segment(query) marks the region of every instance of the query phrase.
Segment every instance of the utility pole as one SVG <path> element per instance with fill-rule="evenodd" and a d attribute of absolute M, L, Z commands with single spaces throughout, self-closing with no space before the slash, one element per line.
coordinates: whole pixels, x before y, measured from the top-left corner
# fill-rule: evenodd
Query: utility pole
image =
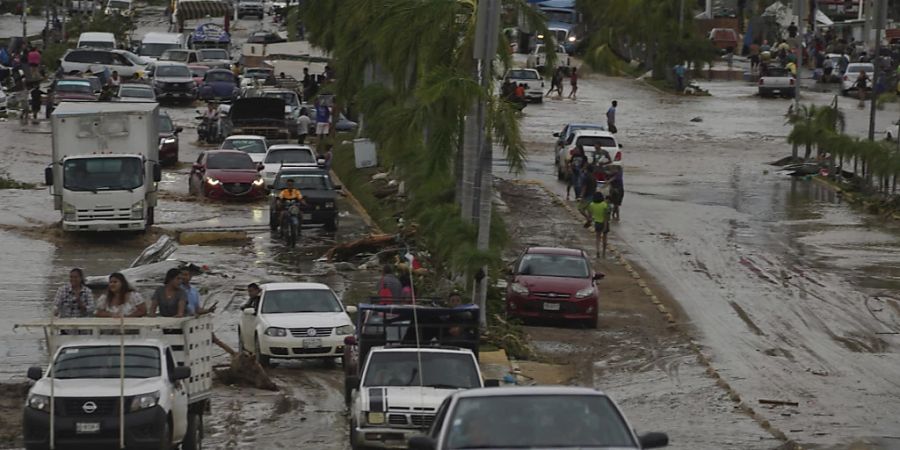
<path fill-rule="evenodd" d="M 806 0 L 794 0 L 794 4 L 795 12 L 798 18 L 797 22 L 799 27 L 798 34 L 799 38 L 798 51 L 798 55 L 796 67 L 797 73 L 795 78 L 796 82 L 795 89 L 794 104 L 793 104 L 795 113 L 799 113 L 799 101 L 801 88 L 803 61 L 803 54 L 804 32 L 805 19 L 803 13 Z"/>
<path fill-rule="evenodd" d="M 489 249 L 492 201 L 493 197 L 492 187 L 493 177 L 492 170 L 493 158 L 491 134 L 486 128 L 486 114 L 490 100 L 484 99 L 479 102 L 478 128 L 480 132 L 478 144 L 479 150 L 478 164 L 475 179 L 473 207 L 477 208 L 477 222 L 478 226 L 477 247 L 481 252 Z M 500 0 L 479 0 L 476 21 L 476 30 L 473 54 L 478 61 L 479 82 L 487 92 L 493 93 L 493 85 L 490 75 L 493 61 L 497 51 L 500 16 Z M 477 303 L 480 309 L 480 322 L 482 327 L 486 326 L 486 306 L 487 288 L 490 281 L 487 266 L 483 266 L 476 282 Z"/>
<path fill-rule="evenodd" d="M 684 12 L 684 0 L 680 0 L 679 7 L 679 38 L 680 40 L 683 36 L 683 32 Z"/>
<path fill-rule="evenodd" d="M 877 100 L 876 95 L 876 90 L 881 74 L 881 57 L 880 55 L 882 30 L 884 29 L 886 20 L 887 6 L 886 0 L 874 0 L 874 6 L 871 17 L 875 31 L 875 46 L 873 62 L 874 67 L 870 103 L 870 109 L 868 135 L 870 141 L 874 141 L 875 131 L 876 107 Z"/>

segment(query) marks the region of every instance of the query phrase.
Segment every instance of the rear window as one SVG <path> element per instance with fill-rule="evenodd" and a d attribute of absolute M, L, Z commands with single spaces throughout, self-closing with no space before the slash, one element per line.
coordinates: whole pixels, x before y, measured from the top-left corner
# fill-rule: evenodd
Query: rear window
<path fill-rule="evenodd" d="M 582 145 L 586 150 L 590 150 L 589 147 L 616 147 L 617 145 L 614 139 L 609 137 L 597 136 L 584 136 L 577 139 L 576 145 Z"/>
<path fill-rule="evenodd" d="M 536 71 L 522 70 L 512 70 L 508 72 L 507 78 L 516 79 L 532 79 L 536 80 L 540 78 L 539 77 Z"/>
<path fill-rule="evenodd" d="M 265 163 L 314 163 L 316 162 L 315 158 L 310 150 L 302 149 L 286 149 L 284 150 L 270 150 L 266 156 Z"/>
<path fill-rule="evenodd" d="M 768 77 L 788 77 L 790 72 L 786 69 L 780 68 L 769 68 L 768 71 Z"/>
<path fill-rule="evenodd" d="M 874 66 L 866 64 L 867 65 L 850 65 L 847 69 L 847 73 L 859 73 L 864 71 L 867 73 L 872 73 L 874 70 Z"/>

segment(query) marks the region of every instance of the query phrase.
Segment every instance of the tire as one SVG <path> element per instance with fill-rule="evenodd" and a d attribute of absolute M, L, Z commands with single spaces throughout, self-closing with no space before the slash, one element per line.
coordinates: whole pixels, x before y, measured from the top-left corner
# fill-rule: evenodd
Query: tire
<path fill-rule="evenodd" d="M 338 216 L 336 212 L 334 216 L 334 217 L 328 221 L 325 222 L 324 226 L 325 230 L 330 231 L 336 231 L 338 226 Z"/>
<path fill-rule="evenodd" d="M 202 414 L 196 413 L 189 415 L 187 429 L 184 440 L 181 445 L 181 450 L 202 450 L 203 425 Z"/>
<path fill-rule="evenodd" d="M 259 364 L 265 368 L 270 366 L 270 357 L 262 354 L 260 349 L 258 336 L 255 336 L 254 354 Z"/>
<path fill-rule="evenodd" d="M 349 425 L 350 443 L 351 449 L 356 450 L 365 450 L 365 446 L 360 445 L 356 441 L 355 434 L 354 432 L 356 427 L 355 423 L 351 420 Z"/>
<path fill-rule="evenodd" d="M 598 327 L 598 317 L 595 315 L 593 318 L 588 320 L 587 323 L 587 327 L 590 329 L 597 329 Z"/>
<path fill-rule="evenodd" d="M 535 99 L 535 103 L 540 104 L 544 103 L 543 102 L 543 96 L 539 97 L 536 101 Z"/>
<path fill-rule="evenodd" d="M 163 422 L 163 428 L 161 431 L 161 437 L 159 447 L 160 450 L 173 450 L 172 439 L 172 431 L 169 417 Z"/>

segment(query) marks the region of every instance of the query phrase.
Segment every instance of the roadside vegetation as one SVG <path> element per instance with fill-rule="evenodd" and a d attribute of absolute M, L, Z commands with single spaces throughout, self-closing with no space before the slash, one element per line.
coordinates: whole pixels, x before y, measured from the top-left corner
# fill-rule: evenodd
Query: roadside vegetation
<path fill-rule="evenodd" d="M 10 178 L 6 175 L 0 175 L 0 189 L 35 189 L 37 186 L 34 184 L 25 182 L 21 182 Z"/>

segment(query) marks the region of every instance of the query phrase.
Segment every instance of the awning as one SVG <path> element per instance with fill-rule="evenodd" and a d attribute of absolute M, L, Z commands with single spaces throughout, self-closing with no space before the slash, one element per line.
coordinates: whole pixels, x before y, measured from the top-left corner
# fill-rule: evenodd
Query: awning
<path fill-rule="evenodd" d="M 209 17 L 213 18 L 229 16 L 233 15 L 233 9 L 231 4 L 216 0 L 183 0 L 177 2 L 175 13 L 178 21 L 182 23 L 187 20 L 194 20 Z"/>

